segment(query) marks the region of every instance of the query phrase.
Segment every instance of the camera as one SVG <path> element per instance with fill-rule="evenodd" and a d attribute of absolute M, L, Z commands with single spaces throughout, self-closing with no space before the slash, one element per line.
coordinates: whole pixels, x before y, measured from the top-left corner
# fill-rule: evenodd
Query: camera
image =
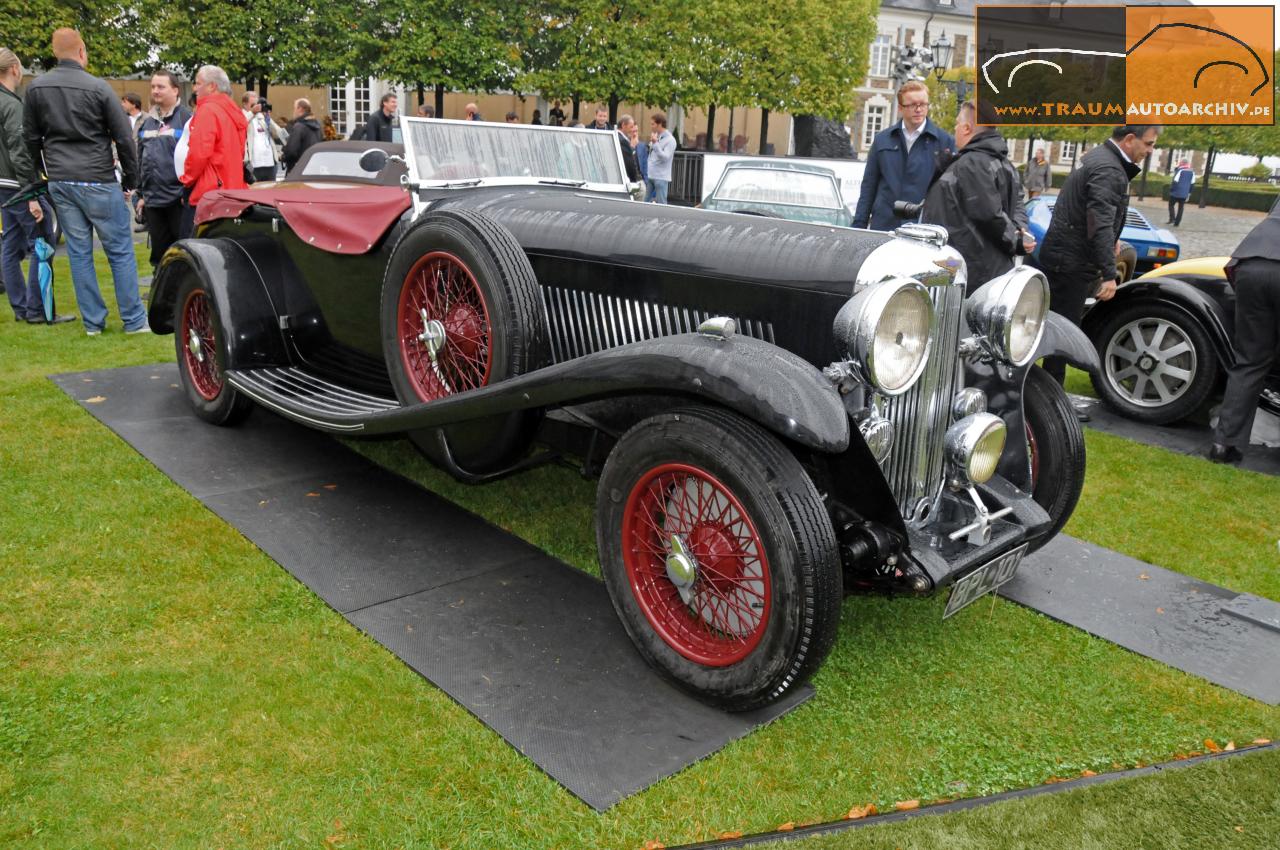
<path fill-rule="evenodd" d="M 272 112 L 272 107 L 269 101 L 264 100 L 260 100 L 261 110 L 266 113 Z"/>

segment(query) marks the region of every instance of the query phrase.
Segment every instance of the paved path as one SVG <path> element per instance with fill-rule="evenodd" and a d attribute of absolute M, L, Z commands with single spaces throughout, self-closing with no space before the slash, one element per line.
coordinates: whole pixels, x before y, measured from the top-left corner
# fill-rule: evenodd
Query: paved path
<path fill-rule="evenodd" d="M 1182 245 L 1180 257 L 1184 259 L 1208 256 L 1228 256 L 1258 221 L 1265 217 L 1266 213 L 1213 207 L 1201 209 L 1190 204 L 1185 207 L 1182 224 L 1178 227 L 1167 226 L 1177 237 Z M 1160 200 L 1158 196 L 1140 201 L 1135 196 L 1130 202 L 1132 206 L 1142 211 L 1155 227 L 1165 227 L 1168 216 L 1167 202 Z"/>

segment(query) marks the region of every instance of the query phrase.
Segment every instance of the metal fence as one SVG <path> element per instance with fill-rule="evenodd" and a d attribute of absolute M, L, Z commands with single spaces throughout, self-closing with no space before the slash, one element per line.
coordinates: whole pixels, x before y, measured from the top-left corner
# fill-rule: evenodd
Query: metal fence
<path fill-rule="evenodd" d="M 700 203 L 704 168 L 703 151 L 676 151 L 672 164 L 672 180 L 668 190 L 668 202 L 675 205 L 692 206 Z"/>

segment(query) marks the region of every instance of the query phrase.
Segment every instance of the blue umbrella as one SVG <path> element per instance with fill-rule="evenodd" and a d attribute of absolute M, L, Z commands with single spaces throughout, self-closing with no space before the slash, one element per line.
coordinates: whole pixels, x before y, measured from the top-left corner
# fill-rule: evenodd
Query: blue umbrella
<path fill-rule="evenodd" d="M 48 323 L 52 323 L 56 314 L 54 302 L 53 283 L 53 271 L 50 263 L 54 253 L 54 248 L 42 237 L 36 237 L 34 244 L 34 258 L 38 265 L 38 279 L 45 317 Z"/>

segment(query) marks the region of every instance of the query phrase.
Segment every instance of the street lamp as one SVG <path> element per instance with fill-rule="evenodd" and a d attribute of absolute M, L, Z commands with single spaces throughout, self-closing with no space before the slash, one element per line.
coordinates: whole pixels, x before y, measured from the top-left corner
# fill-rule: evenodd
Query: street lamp
<path fill-rule="evenodd" d="M 941 37 L 930 46 L 936 79 L 941 80 L 950 66 L 954 47 L 948 39 L 944 31 Z"/>

